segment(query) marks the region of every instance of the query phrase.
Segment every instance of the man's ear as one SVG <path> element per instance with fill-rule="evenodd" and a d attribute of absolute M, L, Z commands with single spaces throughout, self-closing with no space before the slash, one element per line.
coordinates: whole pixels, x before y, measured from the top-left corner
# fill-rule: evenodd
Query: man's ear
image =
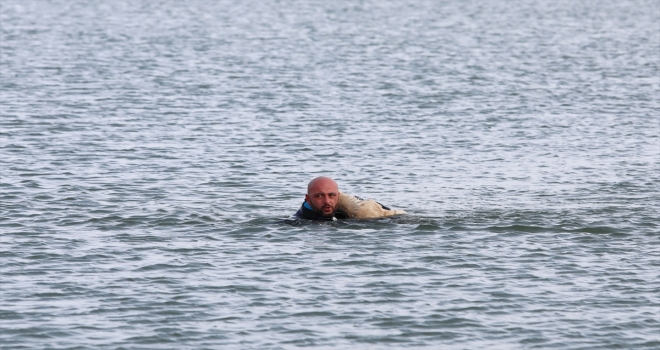
<path fill-rule="evenodd" d="M 307 193 L 305 196 L 305 201 L 309 203 L 310 203 L 309 199 L 309 195 Z"/>

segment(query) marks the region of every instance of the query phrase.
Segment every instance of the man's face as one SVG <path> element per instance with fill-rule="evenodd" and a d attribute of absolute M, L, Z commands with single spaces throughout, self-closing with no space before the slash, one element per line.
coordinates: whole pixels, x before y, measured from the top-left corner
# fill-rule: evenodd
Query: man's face
<path fill-rule="evenodd" d="M 326 217 L 330 217 L 334 216 L 339 200 L 339 193 L 338 188 L 335 182 L 331 180 L 327 181 L 319 181 L 311 185 L 308 189 L 305 199 L 310 204 L 314 211 Z"/>

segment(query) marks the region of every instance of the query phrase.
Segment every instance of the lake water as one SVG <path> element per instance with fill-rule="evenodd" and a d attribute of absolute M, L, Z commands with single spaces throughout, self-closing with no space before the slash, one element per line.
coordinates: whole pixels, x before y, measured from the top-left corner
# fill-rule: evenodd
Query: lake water
<path fill-rule="evenodd" d="M 57 349 L 289 349 L 303 347 L 330 349 L 424 348 L 433 349 L 660 349 L 660 7 L 657 1 L 212 1 L 1 1 L 0 6 L 0 347 L 4 349 L 42 348 Z M 282 223 L 301 206 L 308 181 L 319 175 L 334 177 L 343 191 L 408 211 L 409 215 L 387 219 L 325 223 Z"/>

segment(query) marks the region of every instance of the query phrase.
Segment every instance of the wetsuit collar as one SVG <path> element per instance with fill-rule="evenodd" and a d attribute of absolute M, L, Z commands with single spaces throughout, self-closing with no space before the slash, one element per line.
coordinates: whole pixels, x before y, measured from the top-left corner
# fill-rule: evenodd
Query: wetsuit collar
<path fill-rule="evenodd" d="M 305 201 L 302 206 L 301 209 L 301 213 L 303 217 L 303 218 L 308 219 L 315 220 L 319 220 L 334 221 L 338 219 L 334 216 L 330 217 L 327 217 L 320 215 L 314 211 L 309 203 Z"/>

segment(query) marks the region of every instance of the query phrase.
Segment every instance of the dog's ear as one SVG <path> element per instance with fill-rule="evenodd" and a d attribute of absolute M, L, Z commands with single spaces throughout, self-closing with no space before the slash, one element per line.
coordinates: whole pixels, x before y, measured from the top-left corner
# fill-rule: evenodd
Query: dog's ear
<path fill-rule="evenodd" d="M 339 201 L 337 207 L 338 210 L 342 210 L 347 216 L 349 218 L 355 218 L 356 210 L 356 199 L 354 196 L 344 193 L 340 191 Z"/>

